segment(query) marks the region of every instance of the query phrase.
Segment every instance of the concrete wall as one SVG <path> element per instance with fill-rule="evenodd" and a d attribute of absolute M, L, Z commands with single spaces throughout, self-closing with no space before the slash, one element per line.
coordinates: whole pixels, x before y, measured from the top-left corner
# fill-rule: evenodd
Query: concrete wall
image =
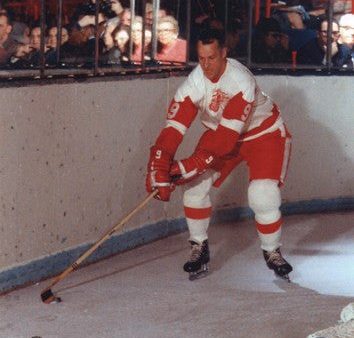
<path fill-rule="evenodd" d="M 61 266 L 52 259 L 64 252 L 72 252 L 79 247 L 81 253 L 87 244 L 97 240 L 104 231 L 115 224 L 138 204 L 146 196 L 144 182 L 148 150 L 164 123 L 165 112 L 169 101 L 184 78 L 178 77 L 156 79 L 62 84 L 0 89 L 0 291 L 34 279 L 24 279 L 22 270 L 31 265 L 31 270 L 43 270 L 38 278 L 45 278 L 71 263 L 68 259 L 60 258 Z M 334 203 L 347 203 L 351 208 L 354 198 L 353 162 L 354 158 L 354 114 L 353 77 L 313 77 L 259 76 L 258 80 L 262 89 L 273 97 L 280 106 L 284 117 L 293 136 L 294 145 L 288 180 L 283 192 L 284 203 L 300 204 L 304 212 L 313 199 L 329 206 Z M 135 229 L 143 229 L 148 225 L 169 223 L 157 223 L 166 219 L 171 221 L 182 218 L 181 193 L 178 189 L 174 194 L 170 203 L 153 201 L 130 221 L 122 232 L 128 234 Z M 216 206 L 220 209 L 246 206 L 247 171 L 242 165 L 213 196 Z M 190 151 L 201 129 L 198 122 L 192 128 L 178 154 L 182 156 Z M 34 267 L 32 262 L 41 262 Z M 152 232 L 159 228 L 149 228 Z"/>

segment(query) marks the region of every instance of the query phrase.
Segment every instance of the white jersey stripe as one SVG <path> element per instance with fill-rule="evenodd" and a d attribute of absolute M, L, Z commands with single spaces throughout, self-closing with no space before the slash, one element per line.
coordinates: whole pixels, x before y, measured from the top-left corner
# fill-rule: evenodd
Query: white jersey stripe
<path fill-rule="evenodd" d="M 239 120 L 235 119 L 227 119 L 223 117 L 222 117 L 220 121 L 220 125 L 224 126 L 224 127 L 232 130 L 235 131 L 240 134 L 243 128 L 245 123 Z"/>
<path fill-rule="evenodd" d="M 239 140 L 239 142 L 248 141 L 252 140 L 266 134 L 274 132 L 276 130 L 280 129 L 282 138 L 283 137 L 285 137 L 285 132 L 284 123 L 281 117 L 278 117 L 278 118 L 273 125 L 272 125 L 268 128 L 258 133 L 251 136 L 245 138 L 241 140 Z"/>
<path fill-rule="evenodd" d="M 171 127 L 175 129 L 183 135 L 185 135 L 186 131 L 187 131 L 187 127 L 185 126 L 181 123 L 177 121 L 173 120 L 168 120 L 166 125 L 166 129 L 167 127 Z"/>
<path fill-rule="evenodd" d="M 280 177 L 280 182 L 284 183 L 285 177 L 287 172 L 288 164 L 290 156 L 291 142 L 291 140 L 288 136 L 285 141 L 284 154 L 282 166 Z"/>

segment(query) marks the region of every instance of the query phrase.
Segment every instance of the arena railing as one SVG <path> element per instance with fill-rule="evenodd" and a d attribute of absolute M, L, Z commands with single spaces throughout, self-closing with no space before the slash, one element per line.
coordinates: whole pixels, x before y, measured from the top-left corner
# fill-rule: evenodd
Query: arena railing
<path fill-rule="evenodd" d="M 179 36 L 187 41 L 187 46 L 185 62 L 167 61 L 160 62 L 156 57 L 158 45 L 158 18 L 160 10 L 165 9 L 158 0 L 149 1 L 145 0 L 130 0 L 128 10 L 130 10 L 132 23 L 138 16 L 142 18 L 142 31 L 145 32 L 148 25 L 151 32 L 151 48 L 147 51 L 145 45 L 146 34 L 142 34 L 141 60 L 137 62 L 132 59 L 134 49 L 132 35 L 134 34 L 131 23 L 129 27 L 129 49 L 126 60 L 118 63 L 103 61 L 100 51 L 100 43 L 102 32 L 102 24 L 100 20 L 100 12 L 105 5 L 112 4 L 112 0 L 83 1 L 80 5 L 91 4 L 90 13 L 82 13 L 94 17 L 94 57 L 72 62 L 63 62 L 61 46 L 62 38 L 61 31 L 64 26 L 63 17 L 64 17 L 63 8 L 68 3 L 64 0 L 55 0 L 56 6 L 57 47 L 55 54 L 55 62 L 48 64 L 46 57 L 46 34 L 48 18 L 47 0 L 37 0 L 39 11 L 40 43 L 37 64 L 33 65 L 29 64 L 19 69 L 5 65 L 0 70 L 0 80 L 7 83 L 16 80 L 47 80 L 59 78 L 101 78 L 107 76 L 123 77 L 132 76 L 149 76 L 153 75 L 166 76 L 188 73 L 196 64 L 197 60 L 194 48 L 196 33 L 203 24 L 195 24 L 203 16 L 208 17 L 209 24 L 222 25 L 227 35 L 235 33 L 240 40 L 235 57 L 256 73 L 271 73 L 292 75 L 305 74 L 338 74 L 353 75 L 353 70 L 334 67 L 331 62 L 332 45 L 329 38 L 327 45 L 326 62 L 322 65 L 302 65 L 295 62 L 293 58 L 289 63 L 262 63 L 253 61 L 252 46 L 254 38 L 255 26 L 261 17 L 270 17 L 272 1 L 248 0 L 225 0 L 222 4 L 218 1 L 218 7 L 211 1 L 204 2 L 200 1 L 182 0 L 170 1 L 166 12 L 172 12 L 180 25 Z M 326 12 L 328 22 L 332 22 L 334 17 L 334 0 L 329 0 Z M 152 8 L 152 17 L 147 18 L 147 4 Z M 332 25 L 328 24 L 327 36 L 332 36 Z M 203 7 L 207 2 L 208 6 Z"/>

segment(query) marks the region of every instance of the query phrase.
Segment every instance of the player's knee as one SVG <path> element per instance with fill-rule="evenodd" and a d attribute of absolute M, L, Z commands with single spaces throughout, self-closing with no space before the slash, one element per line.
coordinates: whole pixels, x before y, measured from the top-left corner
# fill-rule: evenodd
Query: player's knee
<path fill-rule="evenodd" d="M 186 206 L 198 208 L 209 207 L 211 203 L 210 200 L 209 192 L 213 182 L 211 176 L 204 179 L 200 178 L 195 180 L 195 182 L 191 185 L 186 185 L 184 190 L 183 201 L 184 205 Z"/>
<path fill-rule="evenodd" d="M 280 190 L 278 185 L 278 181 L 269 179 L 260 179 L 251 181 L 248 190 L 248 199 L 250 208 L 254 211 L 257 222 L 264 224 L 268 224 L 278 221 L 281 215 L 279 208 L 281 204 L 281 197 Z"/>
<path fill-rule="evenodd" d="M 186 206 L 197 208 L 209 207 L 211 204 L 209 194 L 202 193 L 197 191 L 185 191 L 183 197 L 183 204 Z"/>

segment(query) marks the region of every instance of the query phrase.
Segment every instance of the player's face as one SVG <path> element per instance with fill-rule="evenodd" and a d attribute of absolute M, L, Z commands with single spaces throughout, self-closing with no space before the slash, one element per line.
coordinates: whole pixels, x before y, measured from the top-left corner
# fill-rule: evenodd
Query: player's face
<path fill-rule="evenodd" d="M 205 76 L 211 81 L 217 81 L 223 73 L 225 69 L 226 65 L 226 48 L 221 48 L 215 39 L 212 43 L 208 44 L 203 44 L 200 40 L 197 45 L 197 49 L 199 62 Z"/>

